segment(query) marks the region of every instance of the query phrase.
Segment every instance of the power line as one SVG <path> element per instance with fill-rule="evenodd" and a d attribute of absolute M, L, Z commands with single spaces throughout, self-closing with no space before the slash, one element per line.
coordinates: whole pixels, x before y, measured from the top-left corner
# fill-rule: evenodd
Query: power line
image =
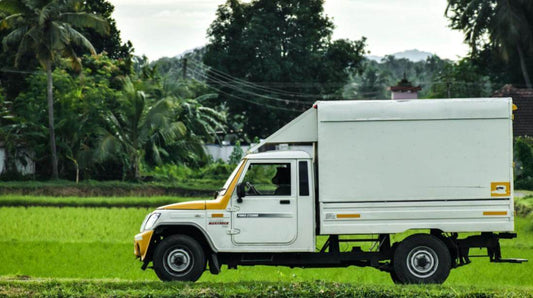
<path fill-rule="evenodd" d="M 222 79 L 225 79 L 233 81 L 238 82 L 247 87 L 265 92 L 273 93 L 286 96 L 295 97 L 309 98 L 316 99 L 317 95 L 315 94 L 310 94 L 294 92 L 284 90 L 275 88 L 264 87 L 264 86 L 241 79 L 233 76 L 222 71 L 206 65 L 201 62 L 193 61 L 195 60 L 190 60 L 194 65 L 201 67 L 206 68 L 216 76 Z M 333 94 L 320 95 L 324 97 L 335 95 Z M 323 83 L 319 83 L 320 87 L 324 85 Z"/>
<path fill-rule="evenodd" d="M 206 65 L 201 62 L 199 62 L 192 60 L 195 65 L 206 68 L 216 76 L 220 78 L 240 82 L 241 84 L 254 89 L 265 91 L 271 93 L 284 94 L 288 96 L 294 96 L 292 97 L 298 96 L 302 97 L 302 95 L 316 97 L 316 95 L 309 94 L 309 95 L 302 94 L 288 91 L 275 88 L 270 88 L 259 85 L 233 76 L 222 71 Z"/>
<path fill-rule="evenodd" d="M 240 88 L 231 84 L 217 79 L 209 76 L 208 74 L 203 73 L 195 68 L 189 68 L 193 73 L 205 79 L 208 79 L 217 84 L 245 94 L 272 100 L 283 103 L 288 104 L 286 103 L 291 103 L 300 105 L 304 105 L 308 106 L 309 102 L 298 101 L 296 100 L 283 99 L 270 96 L 261 94 L 246 90 L 247 89 Z M 316 100 L 319 98 L 315 98 L 315 102 Z"/>
<path fill-rule="evenodd" d="M 258 103 L 248 99 L 229 93 L 225 92 L 224 91 L 212 86 L 210 86 L 210 88 L 218 92 L 238 100 L 242 101 L 256 105 L 273 109 L 281 110 L 286 111 L 302 113 L 305 110 L 298 110 L 281 107 L 273 106 L 269 104 L 265 103 Z M 201 83 L 201 82 L 194 78 L 191 78 L 194 80 Z"/>

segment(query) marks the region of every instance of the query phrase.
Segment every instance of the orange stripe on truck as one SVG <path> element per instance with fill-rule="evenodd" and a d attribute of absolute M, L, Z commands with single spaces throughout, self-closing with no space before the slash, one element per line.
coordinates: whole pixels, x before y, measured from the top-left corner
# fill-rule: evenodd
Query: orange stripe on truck
<path fill-rule="evenodd" d="M 483 214 L 485 216 L 503 216 L 507 215 L 507 211 L 484 211 Z"/>
<path fill-rule="evenodd" d="M 360 214 L 337 214 L 336 217 L 339 218 L 360 218 Z"/>

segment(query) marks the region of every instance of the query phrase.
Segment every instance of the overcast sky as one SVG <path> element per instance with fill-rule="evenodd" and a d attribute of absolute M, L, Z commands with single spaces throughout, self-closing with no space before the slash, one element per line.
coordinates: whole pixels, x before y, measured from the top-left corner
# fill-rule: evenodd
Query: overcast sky
<path fill-rule="evenodd" d="M 463 38 L 461 33 L 448 28 L 448 23 L 444 15 L 447 0 L 325 0 L 325 11 L 328 16 L 332 17 L 335 25 L 334 38 L 360 39 L 363 35 L 367 37 L 368 50 L 374 55 L 381 56 L 414 48 L 424 51 L 435 53 L 441 57 L 456 60 L 458 56 L 464 56 L 468 51 L 467 46 L 462 43 Z M 225 3 L 225 0 L 147 0 L 143 1 L 127 0 L 110 0 L 115 6 L 114 16 L 123 40 L 131 40 L 135 48 L 135 54 L 148 56 L 152 60 L 166 56 L 175 56 L 187 50 L 202 46 L 207 43 L 206 30 L 215 17 L 215 13 L 218 5 Z"/>

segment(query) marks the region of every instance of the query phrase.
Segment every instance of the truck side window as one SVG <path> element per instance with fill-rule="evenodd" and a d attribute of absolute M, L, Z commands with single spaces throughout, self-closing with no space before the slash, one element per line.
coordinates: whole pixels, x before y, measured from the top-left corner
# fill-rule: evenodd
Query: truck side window
<path fill-rule="evenodd" d="M 306 161 L 300 161 L 299 164 L 299 195 L 302 196 L 309 196 L 309 185 L 308 166 L 308 162 Z"/>
<path fill-rule="evenodd" d="M 245 175 L 243 182 L 246 183 L 245 191 L 247 196 L 291 196 L 291 170 L 290 163 L 277 163 L 273 164 L 259 163 L 251 163 Z"/>

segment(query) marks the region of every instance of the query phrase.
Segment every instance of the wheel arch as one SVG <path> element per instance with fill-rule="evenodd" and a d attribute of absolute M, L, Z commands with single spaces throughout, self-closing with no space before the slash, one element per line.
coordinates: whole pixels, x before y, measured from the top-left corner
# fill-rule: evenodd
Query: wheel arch
<path fill-rule="evenodd" d="M 394 254 L 394 251 L 400 243 L 411 236 L 415 235 L 424 234 L 433 236 L 440 240 L 445 244 L 449 251 L 452 258 L 452 267 L 455 268 L 456 262 L 458 255 L 458 247 L 456 241 L 457 237 L 457 233 L 449 233 L 451 236 L 447 236 L 443 230 L 434 228 L 430 229 L 422 229 L 415 228 L 411 229 L 408 229 L 403 232 L 411 232 L 412 234 L 407 235 L 396 241 L 392 245 L 392 250 Z M 397 233 L 395 234 L 390 234 L 391 236 L 401 234 Z"/>
<path fill-rule="evenodd" d="M 218 251 L 214 245 L 211 239 L 208 235 L 204 229 L 197 225 L 192 223 L 178 223 L 174 224 L 165 224 L 158 226 L 154 229 L 154 235 L 152 238 L 152 242 L 147 253 L 147 256 L 151 261 L 155 248 L 160 241 L 169 236 L 179 234 L 186 235 L 198 241 L 204 250 L 206 254 Z"/>

